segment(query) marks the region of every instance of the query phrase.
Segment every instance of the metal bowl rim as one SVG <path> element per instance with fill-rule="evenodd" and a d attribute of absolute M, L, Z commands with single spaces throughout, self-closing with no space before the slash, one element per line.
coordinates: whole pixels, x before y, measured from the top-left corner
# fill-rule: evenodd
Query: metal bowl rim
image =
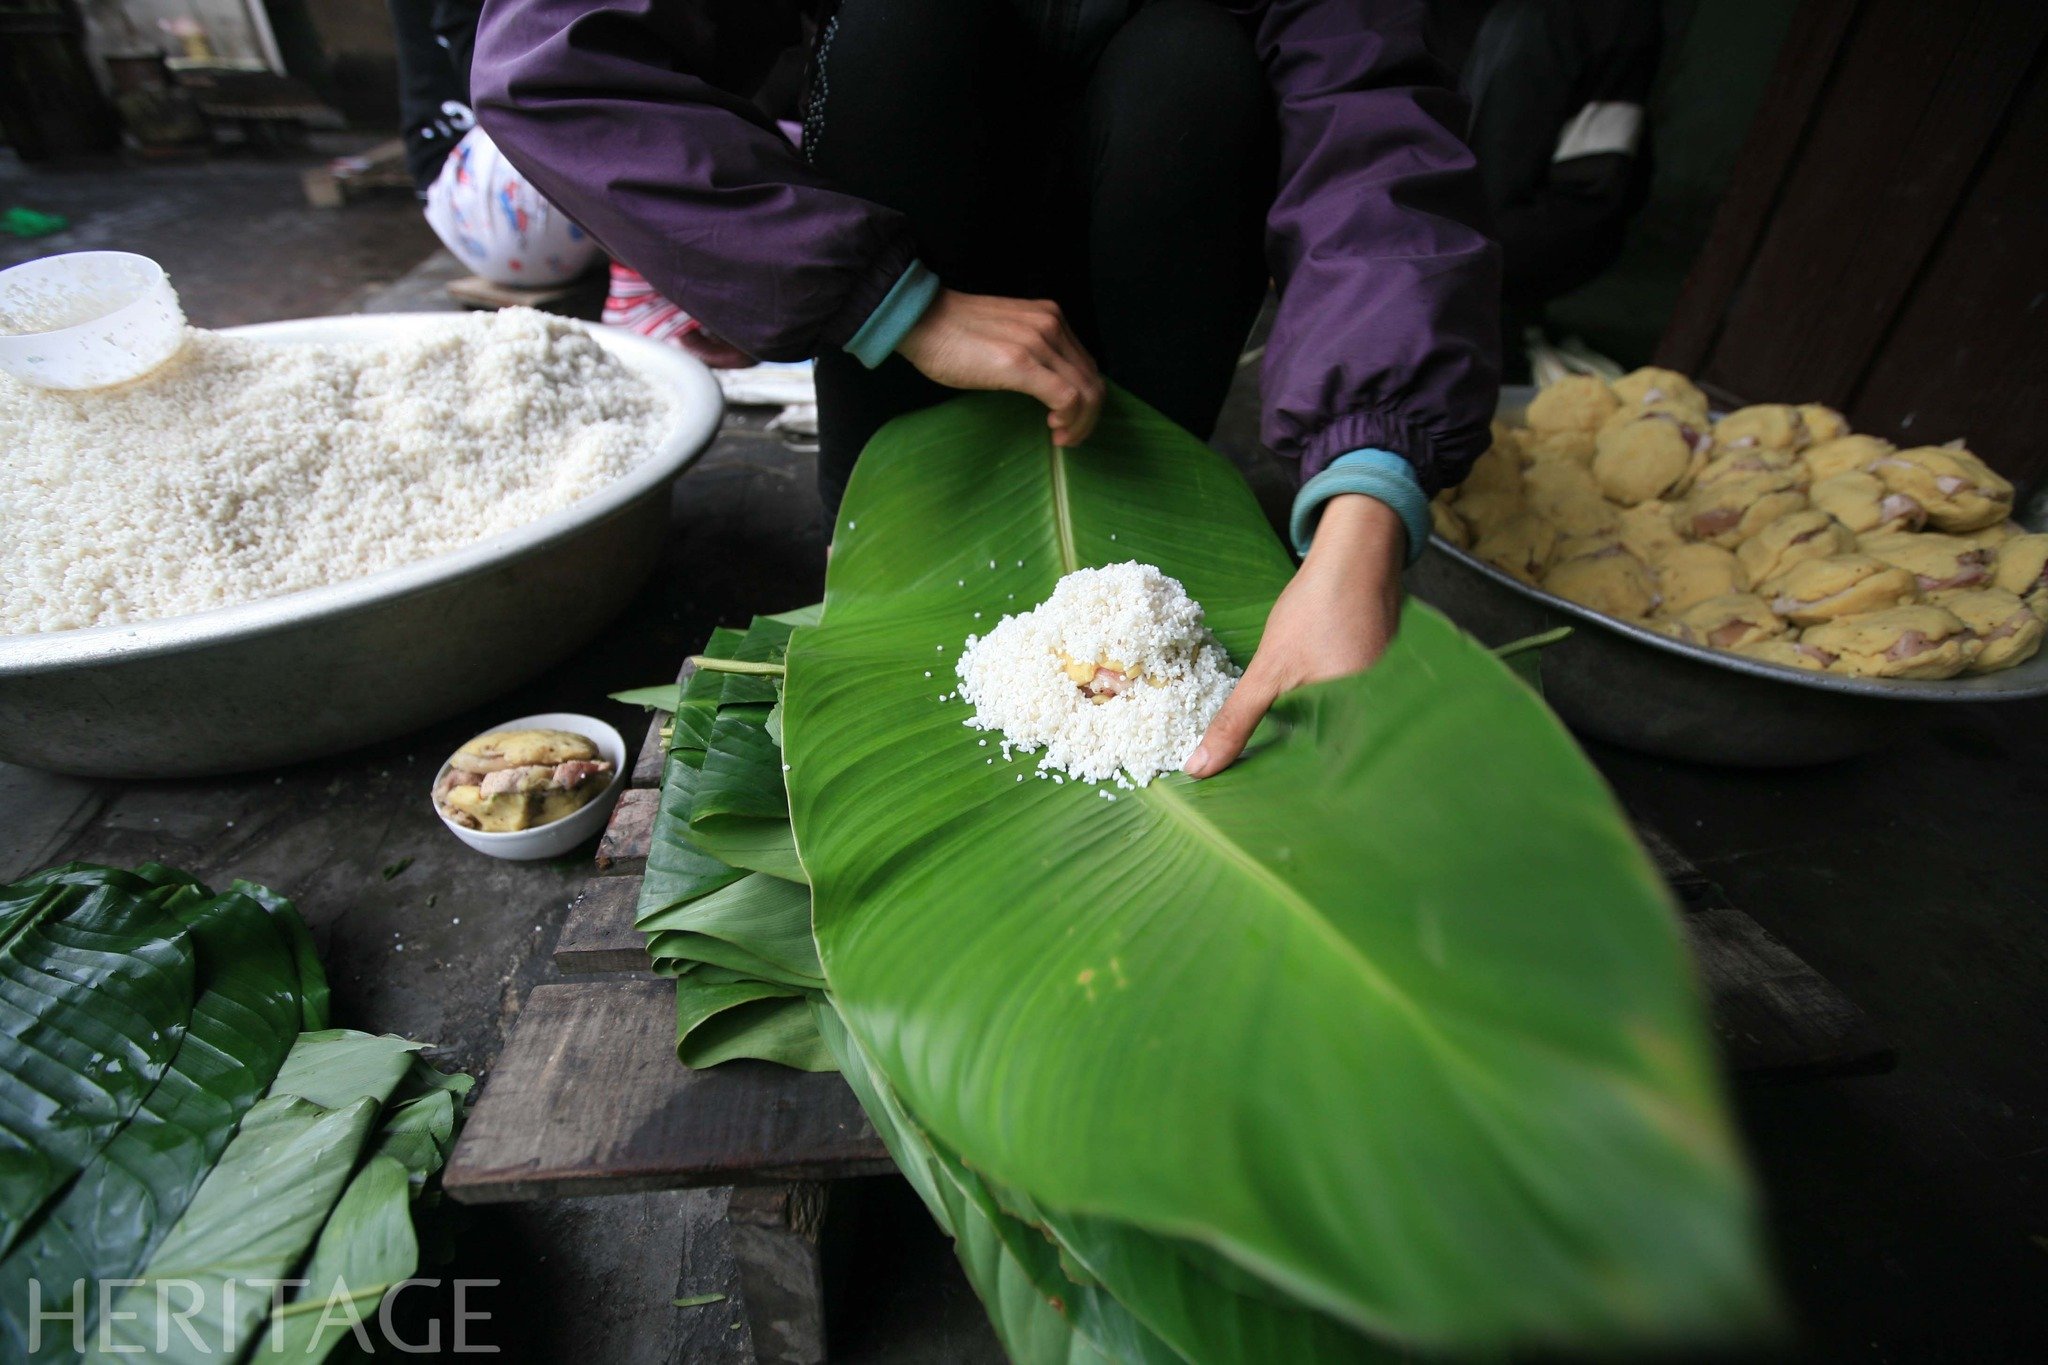
<path fill-rule="evenodd" d="M 724 395 L 706 365 L 686 353 L 619 328 L 573 321 L 650 384 L 669 393 L 677 407 L 673 423 L 653 450 L 618 480 L 580 500 L 525 525 L 419 560 L 351 580 L 159 620 L 0 637 L 0 678 L 24 676 L 97 663 L 126 662 L 250 639 L 287 627 L 304 626 L 470 577 L 527 557 L 612 516 L 679 476 L 703 454 L 723 418 Z M 260 337 L 291 345 L 362 339 L 447 325 L 456 315 L 445 313 L 393 313 L 297 319 L 220 329 L 224 334 Z"/>
<path fill-rule="evenodd" d="M 1705 646 L 1694 645 L 1599 612 L 1526 583 L 1432 533 L 1431 545 L 1495 582 L 1554 611 L 1561 612 L 1631 640 L 1686 659 L 1771 681 L 1822 691 L 1894 701 L 1945 702 L 1986 702 L 2030 699 L 2048 695 L 2048 647 L 2013 669 L 1941 680 L 1863 678 L 1792 668 Z M 1533 386 L 1504 386 L 1496 410 L 1500 417 L 1513 421 L 1536 392 Z"/>

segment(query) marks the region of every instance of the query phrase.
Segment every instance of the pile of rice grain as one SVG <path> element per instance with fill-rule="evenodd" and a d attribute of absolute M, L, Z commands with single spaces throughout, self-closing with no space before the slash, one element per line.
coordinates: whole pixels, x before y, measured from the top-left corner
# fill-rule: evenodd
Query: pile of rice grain
<path fill-rule="evenodd" d="M 1002 733 L 1005 750 L 1044 751 L 1037 767 L 1088 781 L 1143 786 L 1159 773 L 1178 768 L 1199 742 L 1239 674 L 1203 623 L 1203 611 L 1179 582 L 1150 565 L 1128 562 L 1066 574 L 1045 602 L 1020 615 L 1006 616 L 984 637 L 970 636 L 956 668 L 962 697 L 976 708 L 968 726 Z M 1065 671 L 1064 660 L 1124 663 L 1142 676 L 1105 702 L 1094 702 Z"/>
<path fill-rule="evenodd" d="M 164 618 L 333 583 L 402 565 L 515 528 L 575 502 L 622 476 L 649 451 L 670 420 L 670 404 L 573 324 L 526 309 L 512 309 L 389 341 L 290 346 L 194 330 L 180 354 L 141 381 L 117 389 L 71 393 L 40 390 L 0 377 L 0 634 L 51 631 Z"/>

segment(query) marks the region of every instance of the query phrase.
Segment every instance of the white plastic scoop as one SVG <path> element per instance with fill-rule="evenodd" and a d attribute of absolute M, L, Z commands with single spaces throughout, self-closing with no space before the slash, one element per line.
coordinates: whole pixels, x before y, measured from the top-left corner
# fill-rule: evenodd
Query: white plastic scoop
<path fill-rule="evenodd" d="M 123 384 L 148 374 L 182 347 L 186 322 L 176 294 L 162 268 L 148 257 L 122 252 L 81 252 L 41 258 L 0 272 L 0 369 L 25 383 L 52 390 L 84 390 Z"/>

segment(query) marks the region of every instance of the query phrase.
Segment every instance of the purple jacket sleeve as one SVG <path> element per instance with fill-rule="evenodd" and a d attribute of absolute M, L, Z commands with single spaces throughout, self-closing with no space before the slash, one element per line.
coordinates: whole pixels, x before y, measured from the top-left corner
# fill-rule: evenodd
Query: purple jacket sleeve
<path fill-rule="evenodd" d="M 830 188 L 742 94 L 766 57 L 799 39 L 795 5 L 764 0 L 719 0 L 689 4 L 649 0 L 487 0 L 478 32 L 471 91 L 480 122 L 512 162 L 613 254 L 726 339 L 765 359 L 798 359 L 848 342 L 916 254 L 907 222 L 892 210 Z"/>
<path fill-rule="evenodd" d="M 1379 447 L 1407 458 L 1427 493 L 1458 482 L 1487 443 L 1499 372 L 1499 263 L 1497 249 L 1475 225 L 1484 221 L 1483 193 L 1473 157 L 1456 130 L 1464 126 L 1464 106 L 1422 44 L 1424 5 L 1402 0 L 1273 0 L 1236 6 L 1255 16 L 1255 39 L 1277 100 L 1282 144 L 1280 186 L 1268 219 L 1268 256 L 1280 290 L 1279 309 L 1264 360 L 1265 440 L 1277 453 L 1299 461 L 1304 481 L 1350 450 Z"/>

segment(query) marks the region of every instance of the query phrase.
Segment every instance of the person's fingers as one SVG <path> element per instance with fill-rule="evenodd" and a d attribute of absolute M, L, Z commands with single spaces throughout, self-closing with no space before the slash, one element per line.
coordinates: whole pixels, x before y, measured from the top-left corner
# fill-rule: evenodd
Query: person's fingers
<path fill-rule="evenodd" d="M 1044 335 L 1047 342 L 1054 352 L 1070 365 L 1087 390 L 1091 392 L 1099 391 L 1101 384 L 1099 368 L 1092 356 L 1073 330 L 1064 315 L 1055 306 L 1048 315 Z"/>
<path fill-rule="evenodd" d="M 1069 365 L 1078 380 L 1099 380 L 1098 369 L 1092 357 L 1081 343 L 1056 303 L 1042 300 L 1024 303 L 1014 318 L 1021 336 L 1036 349 L 1042 348 Z"/>
<path fill-rule="evenodd" d="M 1020 347 L 1017 361 L 1009 367 L 1011 383 L 1007 385 L 1044 403 L 1049 413 L 1049 423 L 1057 433 L 1064 435 L 1069 431 L 1080 410 L 1081 394 L 1077 381 L 1061 373 L 1049 362 L 1049 356 Z"/>
<path fill-rule="evenodd" d="M 1099 368 L 1091 354 L 1073 330 L 1070 323 L 1063 313 L 1055 306 L 1052 316 L 1054 322 L 1053 339 L 1055 346 L 1065 355 L 1086 375 L 1092 379 L 1099 379 Z"/>
<path fill-rule="evenodd" d="M 1103 382 L 1095 362 L 1056 307 L 1052 306 L 1051 311 L 1043 315 L 1043 334 L 1054 367 L 1076 387 L 1079 401 L 1075 411 L 1064 424 L 1069 439 L 1062 444 L 1080 444 L 1094 429 L 1104 395 Z"/>
<path fill-rule="evenodd" d="M 1048 348 L 1037 357 L 1066 387 L 1073 397 L 1053 413 L 1053 425 L 1070 436 L 1074 444 L 1084 438 L 1093 424 L 1090 403 L 1091 380 L 1070 358 Z"/>
<path fill-rule="evenodd" d="M 1093 426 L 1089 406 L 1091 388 L 1096 383 L 1081 365 L 1059 349 L 1056 314 L 1042 314 L 1026 319 L 1018 343 L 1027 355 L 1026 363 L 1043 371 L 1041 376 L 1021 375 L 1018 387 L 1048 404 L 1048 425 L 1053 429 L 1058 445 L 1074 445 L 1087 431 L 1080 423 L 1087 417 L 1086 426 Z"/>
<path fill-rule="evenodd" d="M 1096 424 L 1105 396 L 1105 387 L 1097 364 L 1062 315 L 1059 320 L 1061 349 L 1076 365 L 1082 376 L 1082 410 L 1075 426 L 1075 441 L 1085 440 Z"/>
<path fill-rule="evenodd" d="M 1085 441 L 1092 433 L 1098 421 L 1104 397 L 1104 391 L 1098 378 L 1083 386 L 1081 403 L 1073 428 L 1073 436 L 1076 444 Z"/>
<path fill-rule="evenodd" d="M 1042 343 L 1034 352 L 1036 359 L 1059 375 L 1076 390 L 1077 399 L 1084 397 L 1092 380 L 1087 368 L 1051 343 Z"/>
<path fill-rule="evenodd" d="M 946 319 L 938 319 L 905 354 L 927 376 L 953 387 L 1008 389 L 1025 394 L 1045 404 L 1054 444 L 1069 448 L 1083 440 L 1095 424 L 1103 390 L 1099 372 L 1054 302 L 964 297 L 972 307 L 946 331 Z"/>
<path fill-rule="evenodd" d="M 1202 740 L 1183 766 L 1183 771 L 1197 779 L 1205 778 L 1223 770 L 1236 760 L 1259 722 L 1270 708 L 1280 689 L 1259 667 L 1256 658 L 1220 709 Z"/>

